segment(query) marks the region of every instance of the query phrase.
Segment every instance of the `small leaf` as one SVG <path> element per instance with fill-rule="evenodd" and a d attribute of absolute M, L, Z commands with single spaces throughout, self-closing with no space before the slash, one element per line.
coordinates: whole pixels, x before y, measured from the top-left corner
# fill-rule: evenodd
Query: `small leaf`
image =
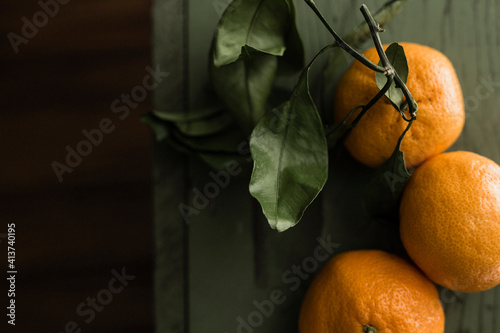
<path fill-rule="evenodd" d="M 153 110 L 152 113 L 157 117 L 162 120 L 173 122 L 185 122 L 196 121 L 211 117 L 216 114 L 221 112 L 223 110 L 222 107 L 212 107 L 208 108 L 195 110 L 189 110 L 181 112 L 171 112 L 159 110 Z"/>
<path fill-rule="evenodd" d="M 183 153 L 197 155 L 205 162 L 215 170 L 221 170 L 225 169 L 232 164 L 237 163 L 239 167 L 246 168 L 252 160 L 248 148 L 248 139 L 241 135 L 241 130 L 234 126 L 226 128 L 215 135 L 211 135 L 200 137 L 187 136 L 182 133 L 174 123 L 160 119 L 160 118 L 151 112 L 141 116 L 141 121 L 145 123 L 152 131 L 156 142 L 166 141 L 175 149 Z"/>
<path fill-rule="evenodd" d="M 247 149 L 243 149 L 248 146 L 248 139 L 241 134 L 241 130 L 232 125 L 216 135 L 201 137 L 188 137 L 177 131 L 173 131 L 172 140 L 181 145 L 191 153 L 195 154 L 211 167 L 216 170 L 224 170 L 230 165 L 236 163 L 241 167 L 247 166 L 251 161 L 251 157 Z"/>
<path fill-rule="evenodd" d="M 217 134 L 203 137 L 189 137 L 177 130 L 173 131 L 171 137 L 191 151 L 197 153 L 215 154 L 233 156 L 240 154 L 238 151 L 238 145 L 247 141 L 240 131 L 237 127 L 232 126 Z"/>
<path fill-rule="evenodd" d="M 330 105 L 331 101 L 331 92 L 335 91 L 336 85 L 338 81 L 352 60 L 342 49 L 336 47 L 330 55 L 323 75 L 324 77 L 324 86 L 323 93 L 326 105 Z M 396 16 L 400 13 L 409 0 L 388 0 L 377 10 L 373 16 L 376 22 L 378 22 L 382 28 L 388 25 L 392 20 Z M 366 41 L 371 40 L 371 35 L 369 27 L 365 20 L 352 29 L 350 33 L 343 37 L 344 41 L 356 49 L 362 48 Z"/>
<path fill-rule="evenodd" d="M 365 194 L 363 200 L 364 207 L 368 214 L 373 217 L 382 217 L 397 218 L 398 206 L 399 200 L 406 184 L 412 175 L 407 170 L 404 155 L 400 148 L 402 140 L 409 129 L 413 121 L 410 121 L 407 127 L 400 137 L 398 141 L 397 145 L 390 158 L 382 164 L 366 187 Z"/>
<path fill-rule="evenodd" d="M 295 8 L 292 0 L 235 0 L 229 6 L 218 25 L 211 51 L 210 72 L 215 91 L 243 130 L 249 135 L 267 109 L 267 101 L 271 93 L 274 81 L 278 74 L 291 74 L 303 68 L 304 58 L 304 49 L 296 25 Z"/>
<path fill-rule="evenodd" d="M 309 93 L 308 78 L 309 69 L 306 69 L 302 74 L 289 100 L 265 115 L 257 125 L 251 136 L 250 147 L 254 162 L 254 166 L 250 183 L 250 193 L 259 201 L 271 227 L 281 232 L 297 224 L 302 217 L 304 212 L 322 189 L 328 176 L 328 156 L 327 145 L 320 116 Z"/>
<path fill-rule="evenodd" d="M 406 169 L 404 161 L 404 154 L 397 148 L 392 155 L 377 171 L 376 176 L 368 183 L 365 194 L 364 200 L 365 208 L 368 214 L 375 217 L 393 215 L 397 212 L 397 208 L 400 196 L 406 183 L 409 179 L 410 175 Z"/>
<path fill-rule="evenodd" d="M 265 54 L 256 54 L 249 60 L 239 60 L 231 64 L 217 68 L 212 64 L 210 67 L 211 78 L 216 92 L 222 101 L 233 115 L 236 121 L 245 132 L 249 135 L 266 110 L 267 101 L 272 89 L 273 83 L 277 73 L 278 61 L 276 57 Z"/>
<path fill-rule="evenodd" d="M 385 52 L 389 60 L 396 72 L 404 83 L 406 84 L 407 79 L 408 75 L 408 65 L 406 57 L 404 51 L 403 47 L 396 43 L 392 43 Z M 397 110 L 400 111 L 404 96 L 403 91 L 398 87 L 396 87 L 396 83 L 394 81 L 386 94 L 385 94 Z M 377 85 L 379 89 L 382 89 L 387 81 L 387 77 L 382 73 L 376 72 L 375 76 Z M 382 65 L 380 61 L 378 65 Z"/>
<path fill-rule="evenodd" d="M 188 136 L 204 136 L 216 134 L 223 130 L 232 124 L 233 120 L 228 113 L 221 113 L 214 117 L 209 118 L 198 121 L 186 122 L 181 122 L 175 123 L 180 132 Z"/>
<path fill-rule="evenodd" d="M 289 22 L 290 10 L 289 5 L 286 0 L 235 0 L 228 7 L 224 13 L 217 27 L 213 52 L 214 56 L 213 63 L 217 67 L 233 63 L 241 57 L 247 59 L 252 56 L 256 52 L 261 52 L 276 56 L 281 56 L 285 53 L 287 31 Z"/>
<path fill-rule="evenodd" d="M 174 124 L 179 131 L 188 136 L 205 136 L 215 134 L 225 129 L 231 124 L 233 120 L 223 107 L 219 106 L 213 106 L 215 107 L 197 110 L 191 110 L 184 112 L 178 112 L 152 111 L 152 114 L 160 119 Z"/>
<path fill-rule="evenodd" d="M 223 111 L 203 119 L 184 122 L 177 122 L 176 126 L 181 133 L 188 136 L 206 136 L 216 134 L 228 127 L 234 122 L 230 115 L 227 112 Z"/>

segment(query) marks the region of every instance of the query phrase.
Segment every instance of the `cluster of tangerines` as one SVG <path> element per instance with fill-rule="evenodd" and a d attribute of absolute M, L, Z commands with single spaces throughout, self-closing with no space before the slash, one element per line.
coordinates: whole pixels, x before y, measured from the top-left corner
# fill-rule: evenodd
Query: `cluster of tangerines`
<path fill-rule="evenodd" d="M 443 333 L 445 322 L 444 313 L 435 284 L 463 293 L 484 291 L 500 284 L 500 167 L 490 159 L 471 152 L 459 151 L 444 153 L 462 133 L 465 116 L 462 92 L 455 70 L 447 57 L 438 51 L 426 46 L 402 42 L 408 62 L 409 72 L 407 84 L 419 106 L 417 119 L 404 138 L 401 148 L 404 154 L 407 167 L 415 170 L 404 189 L 399 208 L 401 240 L 412 262 L 379 250 L 359 250 L 342 253 L 332 258 L 315 278 L 303 301 L 299 321 L 300 333 L 407 333 L 414 332 Z M 407 124 L 385 97 L 375 104 L 344 140 L 345 147 L 356 160 L 370 167 L 378 167 L 391 156 L 397 141 Z M 339 122 L 356 106 L 368 102 L 377 92 L 374 73 L 356 61 L 341 78 L 335 97 L 335 117 Z M 363 54 L 374 63 L 378 60 L 377 51 L 373 48 Z"/>

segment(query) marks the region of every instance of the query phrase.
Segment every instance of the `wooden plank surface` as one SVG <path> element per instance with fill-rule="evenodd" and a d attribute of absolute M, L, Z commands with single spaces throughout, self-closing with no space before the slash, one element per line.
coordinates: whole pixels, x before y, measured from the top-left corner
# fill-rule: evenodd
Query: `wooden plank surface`
<path fill-rule="evenodd" d="M 0 126 L 2 161 L 0 169 L 0 233 L 6 233 L 7 223 L 17 223 L 17 318 L 15 327 L 7 326 L 4 310 L 0 324 L 0 332 L 62 332 L 69 321 L 75 321 L 83 332 L 153 332 L 153 251 L 151 199 L 151 139 L 149 131 L 139 120 L 139 115 L 152 108 L 148 100 L 143 101 L 122 121 L 111 109 L 111 102 L 143 82 L 146 66 L 151 65 L 151 2 L 139 0 L 126 1 L 102 0 L 68 1 L 27 44 L 19 45 L 19 52 L 15 53 L 6 36 L 10 31 L 22 36 L 23 16 L 32 21 L 33 15 L 41 10 L 38 0 L 23 1 L 7 0 L 2 2 L 1 21 L 0 63 L 2 108 Z M 81 130 L 97 128 L 102 118 L 110 118 L 116 127 L 70 174 L 65 174 L 60 183 L 51 166 L 52 161 L 64 162 L 67 144 L 74 147 L 84 138 Z M 76 312 L 77 306 L 107 287 L 114 269 L 121 272 L 122 268 L 135 277 L 122 292 L 113 296 L 113 300 L 89 323 Z M 6 269 L 6 243 L 0 238 L 0 267 L 3 279 Z M 2 309 L 7 307 L 6 284 L 2 282 L 0 302 Z"/>
<path fill-rule="evenodd" d="M 189 245 L 188 230 L 189 226 L 179 214 L 179 206 L 187 196 L 187 164 L 186 157 L 175 151 L 166 143 L 157 143 L 154 148 L 155 173 L 154 171 L 155 249 L 155 302 L 156 332 L 189 332 L 189 328 L 188 271 L 188 249 Z M 187 33 L 188 22 L 187 7 L 187 2 L 180 0 L 155 0 L 153 8 L 153 38 L 154 42 L 153 51 L 154 66 L 169 74 L 165 81 L 156 88 L 153 101 L 154 110 L 181 113 L 188 110 L 188 50 L 189 37 Z"/>
<path fill-rule="evenodd" d="M 192 218 L 189 228 L 188 261 L 188 277 L 189 328 L 183 332 L 236 332 L 247 324 L 256 332 L 295 332 L 298 310 L 304 291 L 323 262 L 318 262 L 305 277 L 297 280 L 297 289 L 291 289 L 295 285 L 289 278 L 294 266 L 303 265 L 311 256 L 320 239 L 336 244 L 335 253 L 358 248 L 380 248 L 395 252 L 402 251 L 397 229 L 366 219 L 359 198 L 373 171 L 354 162 L 342 148 L 331 157 L 330 177 L 324 192 L 297 228 L 279 235 L 266 229 L 265 223 L 247 189 L 249 175 L 244 173 L 231 179 L 230 184 L 221 190 L 208 207 Z M 470 150 L 488 157 L 500 164 L 500 114 L 496 111 L 500 101 L 500 22 L 496 19 L 500 14 L 500 1 L 492 0 L 462 1 L 436 0 L 414 0 L 409 3 L 403 11 L 387 28 L 382 36 L 383 42 L 408 41 L 428 45 L 442 51 L 453 62 L 463 89 L 467 118 L 463 134 L 450 150 Z M 229 1 L 202 1 L 190 0 L 189 5 L 189 47 L 188 68 L 190 107 L 198 107 L 211 97 L 205 86 L 207 79 L 207 55 L 212 33 L 221 10 Z M 446 333 L 497 332 L 500 300 L 500 287 L 485 293 L 461 294 L 440 288 L 440 296 L 446 311 Z M 317 4 L 334 27 L 343 35 L 363 19 L 359 11 L 362 1 L 336 1 L 316 0 Z M 308 59 L 331 39 L 305 4 L 296 0 L 299 28 L 306 47 Z M 193 200 L 193 189 L 202 189 L 213 180 L 210 176 L 210 170 L 194 158 L 189 165 L 190 187 L 186 189 L 189 202 Z M 268 317 L 258 305 L 271 299 L 271 292 L 282 291 L 286 301 L 275 305 Z M 385 1 L 370 1 L 366 4 L 373 10 Z M 320 74 L 317 68 L 313 76 Z"/>

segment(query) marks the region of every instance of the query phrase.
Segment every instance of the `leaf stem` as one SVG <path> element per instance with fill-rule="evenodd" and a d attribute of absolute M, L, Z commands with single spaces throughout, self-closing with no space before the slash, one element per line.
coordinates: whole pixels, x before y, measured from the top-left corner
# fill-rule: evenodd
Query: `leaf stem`
<path fill-rule="evenodd" d="M 409 130 L 413 122 L 416 118 L 417 117 L 412 117 L 409 121 L 407 126 L 403 132 L 398 140 L 397 144 L 396 149 L 400 149 L 402 141 L 404 137 Z"/>
<path fill-rule="evenodd" d="M 418 106 L 411 93 L 405 84 L 401 79 L 392 66 L 389 61 L 383 49 L 383 48 L 379 33 L 381 32 L 380 28 L 378 24 L 374 19 L 367 7 L 367 6 L 363 4 L 360 9 L 368 24 L 370 29 L 375 46 L 380 58 L 382 63 L 385 68 L 384 74 L 387 76 L 391 75 L 399 88 L 403 91 L 407 101 L 411 101 L 408 103 L 409 111 L 412 117 L 409 119 L 403 115 L 403 117 L 407 122 L 414 118 L 418 109 Z"/>
<path fill-rule="evenodd" d="M 400 12 L 409 0 L 389 0 L 380 7 L 373 15 L 374 20 L 379 23 L 379 26 L 383 28 L 386 25 Z M 359 47 L 362 43 L 368 39 L 371 33 L 368 25 L 366 20 L 355 27 L 354 27 L 350 34 L 344 37 L 344 41 L 349 44 L 353 45 L 355 47 Z"/>
<path fill-rule="evenodd" d="M 331 48 L 338 46 L 340 45 L 337 43 L 332 43 L 334 44 L 330 44 L 321 49 L 310 62 L 306 67 L 306 71 L 310 69 L 313 64 L 317 59 L 320 56 L 326 51 Z"/>
<path fill-rule="evenodd" d="M 351 128 L 355 127 L 366 112 L 387 92 L 391 85 L 394 79 L 394 76 L 388 76 L 387 80 L 384 86 L 370 101 L 370 102 L 363 106 L 363 108 L 359 115 L 356 118 L 351 124 L 350 128 Z"/>
<path fill-rule="evenodd" d="M 346 132 L 344 136 L 353 128 L 357 125 L 360 120 L 364 115 L 385 93 L 391 85 L 394 77 L 390 76 L 382 89 L 372 98 L 368 104 L 364 105 L 360 105 L 353 108 L 340 124 L 335 125 L 328 131 L 326 133 L 327 140 L 330 148 L 334 147 L 341 133 L 345 128 Z M 346 123 L 355 111 L 360 108 L 362 108 L 361 112 L 358 115 L 352 123 L 346 126 Z"/>
<path fill-rule="evenodd" d="M 385 68 L 373 63 L 362 54 L 355 50 L 340 37 L 332 28 L 321 13 L 317 7 L 313 0 L 304 0 L 307 4 L 313 11 L 316 15 L 319 18 L 338 44 L 339 46 L 356 59 L 372 70 L 383 73 L 387 70 Z"/>
<path fill-rule="evenodd" d="M 374 19 L 368 9 L 366 5 L 363 4 L 360 9 L 364 17 L 368 24 L 374 43 L 375 47 L 384 67 L 388 70 L 392 68 L 392 67 L 383 49 L 383 48 L 379 33 L 382 31 L 378 23 Z"/>

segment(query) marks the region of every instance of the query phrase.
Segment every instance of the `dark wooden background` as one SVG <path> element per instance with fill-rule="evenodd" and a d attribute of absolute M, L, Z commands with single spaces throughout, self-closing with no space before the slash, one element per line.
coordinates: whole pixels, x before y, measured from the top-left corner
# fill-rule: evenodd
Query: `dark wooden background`
<path fill-rule="evenodd" d="M 1 7 L 0 80 L 1 112 L 0 234 L 6 233 L 7 223 L 15 223 L 17 231 L 17 315 L 15 328 L 6 325 L 5 307 L 7 301 L 5 276 L 7 250 L 5 240 L 0 238 L 0 276 L 2 280 L 0 296 L 0 332 L 64 332 L 66 323 L 74 320 L 84 332 L 151 332 L 153 328 L 151 166 L 151 141 L 149 131 L 137 118 L 152 107 L 149 98 L 140 104 L 123 121 L 111 112 L 111 103 L 123 93 L 128 94 L 134 86 L 141 84 L 146 72 L 145 67 L 151 64 L 151 2 L 142 0 L 121 1 L 115 0 L 73 0 L 59 8 L 59 12 L 25 45 L 21 44 L 16 55 L 6 36 L 11 31 L 21 36 L 22 17 L 32 18 L 41 9 L 37 1 L 3 0 Z M 117 129 L 105 135 L 101 144 L 59 183 L 51 167 L 53 161 L 64 162 L 66 144 L 74 147 L 83 137 L 81 131 L 96 128 L 102 118 L 110 118 Z M 107 287 L 113 269 L 120 270 L 137 277 L 88 324 L 76 312 L 77 306 Z"/>
<path fill-rule="evenodd" d="M 191 216 L 187 224 L 179 213 L 178 206 L 180 202 L 194 205 L 194 189 L 202 190 L 211 182 L 210 169 L 196 159 L 187 160 L 184 167 L 179 166 L 180 157 L 173 154 L 165 156 L 166 147 L 159 145 L 156 151 L 156 217 L 158 244 L 157 268 L 158 312 L 158 332 L 200 333 L 209 332 L 237 332 L 241 322 L 252 323 L 255 332 L 297 332 L 297 319 L 303 294 L 312 280 L 313 272 L 302 279 L 299 289 L 293 290 L 284 275 L 295 265 L 300 265 L 311 256 L 320 239 L 329 239 L 340 247 L 334 253 L 362 248 L 377 248 L 393 252 L 401 250 L 398 231 L 387 224 L 374 221 L 365 213 L 360 199 L 374 171 L 358 164 L 343 150 L 332 156 L 328 181 L 323 191 L 306 213 L 303 220 L 291 230 L 278 234 L 269 228 L 260 213 L 260 209 L 248 192 L 249 174 L 231 178 L 230 184 L 220 190 L 211 207 Z M 427 45 L 442 51 L 453 62 L 462 87 L 467 117 L 463 133 L 450 150 L 466 150 L 475 152 L 500 163 L 500 114 L 497 109 L 500 102 L 500 34 L 500 0 L 459 1 L 441 0 L 412 0 L 381 35 L 384 43 L 407 41 Z M 206 71 L 211 38 L 219 17 L 220 10 L 229 0 L 157 0 L 155 29 L 163 29 L 164 23 L 170 33 L 167 38 L 155 34 L 155 45 L 159 63 L 173 75 L 168 82 L 170 90 L 162 90 L 154 104 L 159 109 L 176 111 L 199 108 L 211 97 L 204 86 L 208 79 Z M 440 288 L 439 294 L 445 308 L 447 333 L 498 333 L 498 317 L 500 313 L 500 286 L 486 292 L 463 294 Z M 317 4 L 338 32 L 343 36 L 363 19 L 358 9 L 364 1 L 372 11 L 384 4 L 385 0 L 316 0 Z M 305 45 L 307 59 L 332 40 L 325 29 L 302 0 L 296 0 L 298 26 Z M 255 303 L 269 300 L 273 289 L 284 292 L 288 301 L 273 308 L 272 314 L 264 317 Z M 258 321 L 259 310 L 263 319 Z"/>

